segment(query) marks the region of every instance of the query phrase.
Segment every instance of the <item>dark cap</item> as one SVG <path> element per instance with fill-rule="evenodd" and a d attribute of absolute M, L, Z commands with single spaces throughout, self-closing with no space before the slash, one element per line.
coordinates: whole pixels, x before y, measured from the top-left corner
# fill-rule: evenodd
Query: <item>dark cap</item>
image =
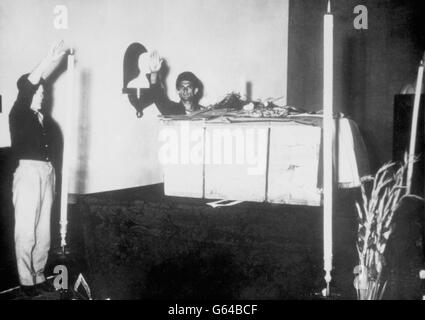
<path fill-rule="evenodd" d="M 191 81 L 194 86 L 194 87 L 199 89 L 200 85 L 200 81 L 199 80 L 192 72 L 187 71 L 182 73 L 177 77 L 176 83 L 176 87 L 178 90 L 179 83 L 183 81 Z"/>

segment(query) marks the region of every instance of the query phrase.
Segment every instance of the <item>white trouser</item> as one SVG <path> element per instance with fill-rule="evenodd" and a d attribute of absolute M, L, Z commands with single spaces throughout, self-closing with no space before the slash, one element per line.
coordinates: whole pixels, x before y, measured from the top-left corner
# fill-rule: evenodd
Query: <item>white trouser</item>
<path fill-rule="evenodd" d="M 19 278 L 21 285 L 34 285 L 45 281 L 44 270 L 47 260 L 50 247 L 50 225 L 51 209 L 54 197 L 55 183 L 55 172 L 50 162 L 37 161 L 33 160 L 20 160 L 19 165 L 14 174 L 13 187 L 13 200 L 15 211 L 15 248 Z"/>

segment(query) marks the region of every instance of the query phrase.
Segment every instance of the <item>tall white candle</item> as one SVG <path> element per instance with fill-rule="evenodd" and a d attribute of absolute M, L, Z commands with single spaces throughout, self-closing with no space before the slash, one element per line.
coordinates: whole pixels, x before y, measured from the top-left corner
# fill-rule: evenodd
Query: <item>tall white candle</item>
<path fill-rule="evenodd" d="M 325 279 L 327 284 L 326 293 L 327 297 L 330 293 L 330 287 L 332 264 L 332 248 L 333 242 L 332 231 L 333 193 L 333 140 L 333 53 L 333 16 L 330 9 L 330 2 L 329 0 L 327 13 L 324 17 L 324 70 L 323 105 L 323 217 L 324 261 Z"/>
<path fill-rule="evenodd" d="M 68 217 L 68 197 L 69 167 L 69 152 L 70 144 L 69 146 L 70 128 L 70 114 L 73 107 L 74 67 L 75 61 L 74 56 L 72 48 L 67 58 L 67 71 L 66 75 L 67 79 L 67 94 L 66 96 L 67 100 L 65 114 L 64 128 L 63 132 L 64 138 L 62 172 L 61 197 L 60 222 L 61 245 L 63 252 L 66 245 L 66 240 Z"/>
<path fill-rule="evenodd" d="M 240 77 L 239 82 L 239 92 L 242 98 L 246 97 L 246 81 L 244 77 Z"/>
<path fill-rule="evenodd" d="M 414 166 L 413 159 L 415 155 L 416 140 L 417 130 L 417 126 L 419 110 L 422 87 L 424 68 L 425 52 L 424 57 L 420 64 L 418 71 L 416 86 L 414 104 L 412 119 L 411 132 L 409 150 L 409 159 L 407 175 L 407 194 L 411 194 L 411 186 Z"/>

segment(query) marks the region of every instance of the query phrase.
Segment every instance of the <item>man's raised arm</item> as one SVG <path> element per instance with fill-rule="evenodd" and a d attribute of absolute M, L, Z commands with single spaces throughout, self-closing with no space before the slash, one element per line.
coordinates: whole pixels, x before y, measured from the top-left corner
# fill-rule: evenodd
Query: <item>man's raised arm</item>
<path fill-rule="evenodd" d="M 60 60 L 65 53 L 63 49 L 63 41 L 60 42 L 52 46 L 45 57 L 43 58 L 30 74 L 29 73 L 28 79 L 33 85 L 37 85 L 42 77 L 44 80 L 56 65 L 56 62 L 60 61 Z"/>

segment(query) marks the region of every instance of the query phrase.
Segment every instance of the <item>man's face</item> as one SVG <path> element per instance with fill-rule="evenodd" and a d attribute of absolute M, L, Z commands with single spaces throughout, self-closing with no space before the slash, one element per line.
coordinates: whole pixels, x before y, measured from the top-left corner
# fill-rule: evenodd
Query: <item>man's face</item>
<path fill-rule="evenodd" d="M 43 87 L 40 85 L 37 90 L 33 97 L 31 105 L 31 109 L 36 110 L 37 110 L 41 109 L 42 103 L 44 96 Z"/>
<path fill-rule="evenodd" d="M 183 80 L 185 81 L 181 81 L 177 89 L 179 96 L 182 101 L 192 101 L 194 98 L 198 90 L 198 89 L 194 87 L 193 83 L 191 81 Z"/>

